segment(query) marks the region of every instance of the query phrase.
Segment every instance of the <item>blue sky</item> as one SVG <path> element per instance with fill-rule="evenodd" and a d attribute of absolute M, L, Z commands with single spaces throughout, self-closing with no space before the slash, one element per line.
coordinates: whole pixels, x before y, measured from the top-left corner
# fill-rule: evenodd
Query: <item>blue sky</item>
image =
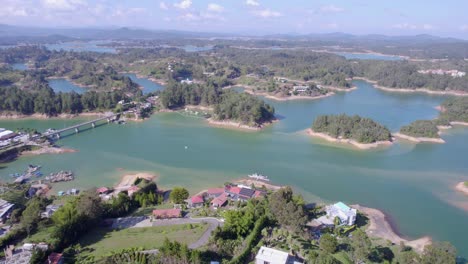
<path fill-rule="evenodd" d="M 197 31 L 263 34 L 272 33 L 310 33 L 343 32 L 357 34 L 365 34 L 376 33 L 394 35 L 428 34 L 468 38 L 468 0 L 425 1 L 419 0 L 337 0 L 333 1 L 299 0 L 283 0 L 279 1 L 253 0 L 128 0 L 0 0 L 0 23 L 19 25 L 54 27 L 93 27 L 122 26 L 156 29 L 171 29 Z"/>

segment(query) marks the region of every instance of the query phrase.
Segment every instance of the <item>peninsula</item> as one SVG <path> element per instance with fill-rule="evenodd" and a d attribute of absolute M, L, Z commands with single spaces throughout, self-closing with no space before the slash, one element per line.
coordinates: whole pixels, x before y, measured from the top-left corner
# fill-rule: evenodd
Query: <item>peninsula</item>
<path fill-rule="evenodd" d="M 401 128 L 399 133 L 392 134 L 396 137 L 418 143 L 424 142 L 435 143 L 446 143 L 439 135 L 439 130 L 435 122 L 430 120 L 417 120 L 408 125 Z"/>
<path fill-rule="evenodd" d="M 311 128 L 308 129 L 308 134 L 312 136 L 321 138 L 331 142 L 350 144 L 360 149 L 368 149 L 380 146 L 388 146 L 392 144 L 392 137 L 390 131 L 385 127 L 368 118 L 364 118 L 357 115 L 353 116 L 348 116 L 344 114 L 339 115 L 326 115 L 318 116 L 313 123 Z"/>

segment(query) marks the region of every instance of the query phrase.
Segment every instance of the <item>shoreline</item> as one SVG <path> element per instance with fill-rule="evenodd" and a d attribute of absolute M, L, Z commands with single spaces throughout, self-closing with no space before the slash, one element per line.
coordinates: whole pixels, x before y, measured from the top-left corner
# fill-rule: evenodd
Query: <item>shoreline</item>
<path fill-rule="evenodd" d="M 390 92 L 411 93 L 424 93 L 436 95 L 443 95 L 464 96 L 468 96 L 467 92 L 453 90 L 445 91 L 438 91 L 430 90 L 426 88 L 417 88 L 413 89 L 409 88 L 393 88 L 389 87 L 381 86 L 377 84 L 379 82 L 362 77 L 353 77 L 353 80 L 362 80 L 373 84 L 374 87 L 381 90 Z"/>
<path fill-rule="evenodd" d="M 456 190 L 466 195 L 468 195 L 468 186 L 464 184 L 466 183 L 465 182 L 461 182 L 459 183 L 455 186 L 455 190 Z"/>
<path fill-rule="evenodd" d="M 407 135 L 397 132 L 398 133 L 393 133 L 391 134 L 395 137 L 417 143 L 441 143 L 439 144 L 445 143 L 445 140 L 441 139 L 443 138 L 438 138 L 420 137 L 415 137 Z"/>
<path fill-rule="evenodd" d="M 335 93 L 333 92 L 328 92 L 327 94 L 315 96 L 307 96 L 293 95 L 285 97 L 280 97 L 273 95 L 272 95 L 267 92 L 262 92 L 254 91 L 254 87 L 247 85 L 229 85 L 231 86 L 226 86 L 221 89 L 229 89 L 235 87 L 242 87 L 244 90 L 244 92 L 252 95 L 259 96 L 264 96 L 265 98 L 277 101 L 283 101 L 304 100 L 313 100 L 320 99 L 328 97 L 335 95 Z M 340 90 L 335 90 L 338 91 L 342 91 Z M 334 89 L 329 89 L 332 90 Z"/>
<path fill-rule="evenodd" d="M 249 126 L 236 121 L 228 120 L 223 121 L 215 120 L 212 118 L 208 118 L 207 121 L 211 126 L 223 128 L 227 128 L 236 129 L 244 131 L 249 131 L 253 132 L 262 130 L 263 129 L 267 126 L 271 125 L 279 120 L 275 119 L 270 122 L 261 124 L 262 125 L 256 126 Z"/>
<path fill-rule="evenodd" d="M 391 141 L 379 141 L 372 143 L 367 144 L 363 143 L 360 143 L 354 140 L 350 139 L 340 139 L 332 137 L 324 133 L 319 133 L 314 131 L 310 128 L 306 130 L 307 134 L 313 137 L 320 138 L 325 140 L 329 142 L 341 144 L 351 145 L 358 148 L 359 149 L 363 150 L 367 150 L 381 146 L 383 146 L 387 147 L 392 145 L 394 143 Z"/>
<path fill-rule="evenodd" d="M 35 113 L 30 115 L 23 115 L 25 114 L 10 112 L 12 113 L 0 113 L 0 120 L 5 120 L 26 119 L 42 120 L 51 119 L 70 119 L 82 117 L 92 117 L 105 115 L 105 113 L 103 112 L 86 112 L 75 114 L 71 114 L 63 113 L 56 116 L 48 116 L 44 114 Z"/>
<path fill-rule="evenodd" d="M 141 79 L 143 78 L 153 82 L 160 85 L 167 85 L 167 81 L 163 80 L 164 79 L 159 79 L 152 77 L 148 75 L 147 76 L 143 75 L 136 71 L 121 71 L 123 72 L 119 72 L 119 74 L 135 74 L 136 77 Z"/>
<path fill-rule="evenodd" d="M 69 148 L 63 148 L 51 146 L 52 147 L 41 147 L 40 149 L 34 150 L 28 150 L 21 152 L 20 156 L 33 156 L 47 154 L 57 154 L 70 153 L 74 153 L 78 152 L 78 150 Z"/>
<path fill-rule="evenodd" d="M 150 172 L 127 172 L 127 173 L 121 176 L 119 181 L 118 183 L 114 185 L 114 190 L 116 190 L 121 191 L 126 190 L 131 187 L 136 180 L 140 178 L 145 179 L 149 181 L 153 181 L 158 178 L 158 175 L 154 173 Z"/>
<path fill-rule="evenodd" d="M 411 247 L 420 253 L 423 252 L 425 246 L 432 244 L 432 237 L 426 236 L 413 240 L 409 240 L 403 237 L 397 233 L 388 220 L 388 217 L 381 211 L 377 209 L 365 207 L 358 204 L 350 206 L 365 214 L 369 219 L 369 225 L 366 229 L 366 232 L 369 236 L 383 239 L 388 240 L 397 245 L 402 242 L 406 245 Z"/>

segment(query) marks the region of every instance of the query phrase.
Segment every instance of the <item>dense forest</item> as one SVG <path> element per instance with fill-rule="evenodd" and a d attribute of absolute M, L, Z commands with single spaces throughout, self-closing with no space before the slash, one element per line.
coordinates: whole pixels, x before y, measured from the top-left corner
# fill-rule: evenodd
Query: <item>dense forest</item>
<path fill-rule="evenodd" d="M 400 129 L 400 133 L 413 137 L 419 137 L 438 138 L 440 137 L 438 133 L 439 132 L 437 126 L 435 122 L 430 120 L 417 120 L 406 126 L 404 126 Z"/>
<path fill-rule="evenodd" d="M 453 122 L 468 122 L 468 97 L 456 97 L 458 98 L 453 98 L 449 99 L 442 103 L 442 111 L 439 118 L 440 119 L 444 121 Z"/>
<path fill-rule="evenodd" d="M 348 116 L 344 114 L 339 115 L 326 115 L 318 116 L 313 123 L 312 130 L 319 133 L 324 133 L 335 138 L 353 139 L 360 143 L 373 143 L 379 141 L 391 141 L 392 139 L 390 131 L 385 127 L 368 118 L 363 118 L 357 115 L 353 116 Z"/>
<path fill-rule="evenodd" d="M 251 95 L 243 93 L 239 93 L 229 90 L 223 90 L 213 85 L 184 84 L 172 82 L 167 85 L 165 90 L 161 92 L 160 98 L 162 106 L 170 109 L 179 108 L 188 105 L 214 106 L 214 118 L 220 120 L 233 120 L 238 121 L 244 124 L 253 125 L 259 125 L 265 122 L 271 121 L 274 117 L 274 108 L 261 100 Z"/>

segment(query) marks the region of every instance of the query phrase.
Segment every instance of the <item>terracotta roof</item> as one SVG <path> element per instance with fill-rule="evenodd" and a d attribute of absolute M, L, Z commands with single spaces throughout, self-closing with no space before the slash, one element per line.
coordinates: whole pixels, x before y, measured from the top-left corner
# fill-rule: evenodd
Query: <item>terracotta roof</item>
<path fill-rule="evenodd" d="M 254 196 L 256 198 L 263 196 L 263 192 L 258 190 L 256 190 Z"/>
<path fill-rule="evenodd" d="M 155 209 L 157 210 L 153 210 L 153 215 L 157 217 L 164 218 L 177 218 L 181 216 L 181 209 Z"/>
<path fill-rule="evenodd" d="M 223 194 L 219 196 L 212 200 L 211 204 L 214 206 L 221 206 L 225 204 L 227 200 L 227 194 L 223 193 Z"/>
<path fill-rule="evenodd" d="M 109 191 L 110 190 L 106 187 L 101 187 L 97 189 L 97 193 L 104 193 Z"/>
<path fill-rule="evenodd" d="M 216 194 L 220 194 L 224 193 L 225 189 L 223 188 L 210 188 L 212 189 L 208 189 L 207 192 L 210 195 Z"/>
<path fill-rule="evenodd" d="M 62 257 L 62 254 L 60 253 L 56 253 L 55 252 L 51 253 L 48 257 L 48 262 L 46 263 L 51 264 L 58 264 Z"/>
<path fill-rule="evenodd" d="M 141 189 L 139 188 L 141 187 L 139 187 L 135 185 L 130 187 L 129 186 L 128 191 L 130 191 L 135 192 Z"/>
<path fill-rule="evenodd" d="M 235 194 L 239 194 L 241 190 L 242 189 L 236 186 L 230 188 L 229 189 L 228 191 Z"/>
<path fill-rule="evenodd" d="M 194 196 L 191 199 L 191 203 L 193 204 L 204 203 L 204 198 L 198 195 Z"/>

